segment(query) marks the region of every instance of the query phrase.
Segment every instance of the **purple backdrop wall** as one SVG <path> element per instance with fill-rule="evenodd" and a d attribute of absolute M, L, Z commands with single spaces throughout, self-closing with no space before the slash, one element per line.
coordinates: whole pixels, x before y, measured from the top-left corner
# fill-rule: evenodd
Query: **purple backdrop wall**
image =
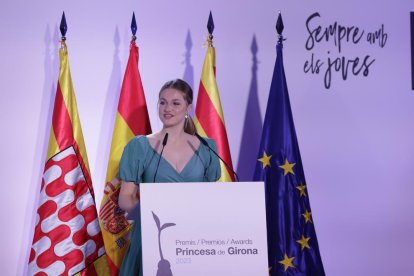
<path fill-rule="evenodd" d="M 212 9 L 215 21 L 215 44 L 217 55 L 217 77 L 229 139 L 233 162 L 245 181 L 253 169 L 255 150 L 249 151 L 244 145 L 257 143 L 274 65 L 276 36 L 274 28 L 278 10 L 282 10 L 285 26 L 284 61 L 293 112 L 307 180 L 314 220 L 327 275 L 409 275 L 414 269 L 410 251 L 414 245 L 413 184 L 414 140 L 414 92 L 411 87 L 410 11 L 414 11 L 414 4 L 403 0 L 383 2 L 380 8 L 377 1 L 330 1 L 326 0 L 304 1 L 224 1 L 215 0 L 196 2 L 187 0 L 171 1 L 124 1 L 120 2 L 86 1 L 41 1 L 0 1 L 0 37 L 1 161 L 0 168 L 4 184 L 0 205 L 2 226 L 0 267 L 4 275 L 25 275 L 35 219 L 34 215 L 46 151 L 58 69 L 58 26 L 63 9 L 69 26 L 67 43 L 72 74 L 97 199 L 100 203 L 117 98 L 128 55 L 130 35 L 129 27 L 132 11 L 136 12 L 140 53 L 140 69 L 154 130 L 161 128 L 156 113 L 157 91 L 166 80 L 178 77 L 187 79 L 197 91 L 205 50 L 204 43 L 208 13 Z M 342 39 L 340 49 L 338 37 L 317 42 L 314 31 L 320 25 L 322 30 L 335 22 L 350 29 L 349 41 Z"/>

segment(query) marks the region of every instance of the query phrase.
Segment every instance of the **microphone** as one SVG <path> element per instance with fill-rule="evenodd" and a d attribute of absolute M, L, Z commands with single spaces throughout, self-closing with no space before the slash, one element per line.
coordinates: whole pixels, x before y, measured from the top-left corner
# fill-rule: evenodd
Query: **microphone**
<path fill-rule="evenodd" d="M 239 182 L 239 178 L 236 172 L 220 157 L 217 152 L 208 145 L 207 141 L 196 132 L 195 135 L 200 141 L 203 145 L 207 147 L 219 158 L 228 169 L 232 171 L 235 177 L 237 182 Z"/>
<path fill-rule="evenodd" d="M 166 133 L 163 139 L 161 152 L 160 153 L 156 169 L 154 176 L 154 181 L 153 181 L 155 184 L 156 177 L 160 162 L 163 152 L 164 148 L 167 143 L 168 137 L 168 133 Z"/>

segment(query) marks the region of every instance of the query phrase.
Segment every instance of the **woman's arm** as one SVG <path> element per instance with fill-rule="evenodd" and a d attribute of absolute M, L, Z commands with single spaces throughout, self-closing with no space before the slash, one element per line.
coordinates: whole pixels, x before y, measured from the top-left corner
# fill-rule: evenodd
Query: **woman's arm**
<path fill-rule="evenodd" d="M 128 212 L 130 212 L 139 202 L 139 186 L 137 185 L 133 182 L 126 182 L 122 181 L 121 183 L 121 187 L 118 202 L 120 208 Z"/>

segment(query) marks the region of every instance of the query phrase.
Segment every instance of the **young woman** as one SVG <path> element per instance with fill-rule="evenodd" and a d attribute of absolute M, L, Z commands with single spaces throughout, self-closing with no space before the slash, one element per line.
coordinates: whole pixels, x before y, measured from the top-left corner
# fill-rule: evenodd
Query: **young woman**
<path fill-rule="evenodd" d="M 119 177 L 122 181 L 119 199 L 119 206 L 127 212 L 131 211 L 139 202 L 139 183 L 156 182 L 211 182 L 220 179 L 220 168 L 218 159 L 207 146 L 203 145 L 194 134 L 196 133 L 195 126 L 189 114 L 192 106 L 193 94 L 191 87 L 183 80 L 177 79 L 165 83 L 159 92 L 158 111 L 159 117 L 163 124 L 163 128 L 159 132 L 146 136 L 137 136 L 130 141 L 125 148 L 119 165 Z M 142 258 L 140 221 L 135 221 L 131 237 L 131 242 L 121 268 L 120 275 L 142 275 Z M 217 151 L 216 146 L 213 140 L 205 138 L 211 148 Z M 168 138 L 161 157 L 162 144 L 168 132 Z"/>

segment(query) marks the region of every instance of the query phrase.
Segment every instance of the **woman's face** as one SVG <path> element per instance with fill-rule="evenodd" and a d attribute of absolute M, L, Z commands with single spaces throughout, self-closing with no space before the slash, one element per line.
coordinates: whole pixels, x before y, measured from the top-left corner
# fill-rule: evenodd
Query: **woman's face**
<path fill-rule="evenodd" d="M 158 108 L 159 116 L 164 126 L 165 127 L 169 127 L 181 124 L 184 124 L 185 116 L 191 109 L 191 107 L 184 98 L 184 96 L 182 92 L 176 89 L 172 88 L 167 88 L 161 92 L 158 104 Z"/>

